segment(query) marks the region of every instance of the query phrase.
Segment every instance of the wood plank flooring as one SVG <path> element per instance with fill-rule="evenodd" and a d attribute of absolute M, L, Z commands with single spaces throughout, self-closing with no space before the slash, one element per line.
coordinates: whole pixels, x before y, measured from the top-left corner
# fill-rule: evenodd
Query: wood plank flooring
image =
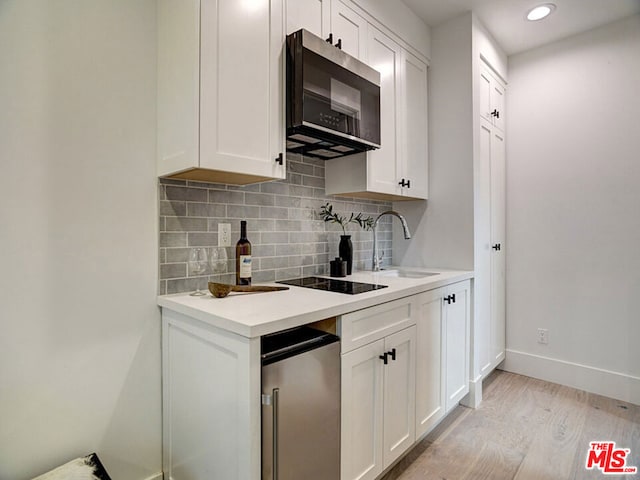
<path fill-rule="evenodd" d="M 640 480 L 640 473 L 633 475 L 604 475 L 599 469 L 585 470 L 585 463 L 590 441 L 616 441 L 616 448 L 631 448 L 626 465 L 640 467 L 640 406 L 619 401 L 552 383 L 497 370 L 484 381 L 482 405 L 475 410 L 459 406 L 433 431 L 384 476 L 383 480 L 587 480 L 595 479 L 618 480 Z"/>

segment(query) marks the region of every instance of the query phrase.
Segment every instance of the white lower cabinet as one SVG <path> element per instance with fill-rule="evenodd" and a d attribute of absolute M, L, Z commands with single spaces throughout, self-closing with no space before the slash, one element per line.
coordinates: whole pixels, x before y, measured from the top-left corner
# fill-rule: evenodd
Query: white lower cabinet
<path fill-rule="evenodd" d="M 417 354 L 416 365 L 416 438 L 420 438 L 433 429 L 446 414 L 454 408 L 469 391 L 470 333 L 470 281 L 464 281 L 426 292 L 418 295 L 418 305 L 416 345 Z"/>
<path fill-rule="evenodd" d="M 338 332 L 341 337 L 341 480 L 376 480 L 449 412 L 468 391 L 469 365 L 469 349 L 470 281 L 467 280 L 341 315 L 338 322 Z M 261 394 L 260 337 L 247 338 L 163 307 L 162 311 L 163 469 L 165 477 L 177 480 L 195 480 L 206 478 L 237 480 L 259 480 L 261 473 L 260 454 Z"/>
<path fill-rule="evenodd" d="M 342 395 L 341 480 L 372 480 L 377 478 L 418 440 L 434 428 L 459 402 L 469 392 L 470 332 L 470 281 L 467 280 L 345 315 L 341 318 L 342 346 Z"/>
<path fill-rule="evenodd" d="M 211 326 L 182 314 L 163 309 L 162 341 L 163 465 L 164 478 L 178 480 L 220 479 L 231 480 L 258 480 L 260 476 L 260 426 L 260 338 L 249 339 Z"/>
<path fill-rule="evenodd" d="M 412 325 L 389 334 L 388 325 L 402 326 L 408 321 L 414 323 L 417 307 L 414 296 L 342 316 L 342 327 L 349 329 L 354 322 L 362 327 L 360 337 L 369 338 L 370 342 L 362 346 L 356 346 L 358 341 L 343 340 L 342 377 L 341 480 L 373 480 L 415 443 L 415 383 L 416 327 Z M 364 331 L 369 324 L 369 331 Z"/>
<path fill-rule="evenodd" d="M 437 289 L 419 295 L 419 317 L 417 323 L 416 391 L 416 434 L 418 438 L 431 431 L 445 415 L 445 397 L 443 367 L 443 335 L 443 289 Z"/>
<path fill-rule="evenodd" d="M 445 412 L 447 413 L 456 406 L 459 402 L 469 391 L 470 333 L 470 281 L 464 281 L 444 288 L 442 325 L 443 330 L 444 348 L 443 357 L 444 361 L 443 370 L 445 377 Z"/>

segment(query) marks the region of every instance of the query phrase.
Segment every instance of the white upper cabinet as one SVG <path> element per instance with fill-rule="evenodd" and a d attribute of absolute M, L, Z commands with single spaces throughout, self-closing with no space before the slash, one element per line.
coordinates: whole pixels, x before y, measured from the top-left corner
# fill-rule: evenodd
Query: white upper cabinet
<path fill-rule="evenodd" d="M 504 131 L 505 116 L 504 102 L 505 92 L 505 88 L 502 83 L 486 64 L 482 63 L 480 70 L 480 82 L 479 80 L 480 95 L 479 99 L 480 103 L 480 113 L 483 118 L 487 119 L 490 123 L 501 131 Z"/>
<path fill-rule="evenodd" d="M 331 25 L 333 37 L 333 43 L 339 45 L 344 52 L 366 63 L 367 53 L 368 23 L 365 19 L 356 13 L 339 0 L 333 0 L 332 5 L 331 19 L 332 19 Z"/>
<path fill-rule="evenodd" d="M 380 72 L 380 108 L 381 130 L 381 148 L 366 152 L 367 160 L 367 189 L 373 192 L 392 195 L 402 195 L 400 178 L 403 174 L 401 160 L 400 124 L 400 104 L 402 73 L 402 52 L 401 47 L 377 29 L 372 27 L 369 34 L 368 55 L 368 64 Z M 349 162 L 350 157 L 343 158 L 341 163 Z M 333 160 L 332 165 L 339 162 Z"/>
<path fill-rule="evenodd" d="M 286 31 L 287 35 L 299 30 L 303 28 L 317 36 L 326 39 L 331 32 L 331 0 L 286 0 Z"/>
<path fill-rule="evenodd" d="M 287 35 L 303 28 L 333 44 L 348 54 L 363 61 L 366 56 L 367 30 L 368 24 L 366 20 L 356 13 L 340 0 L 286 0 L 286 13 Z"/>
<path fill-rule="evenodd" d="M 428 147 L 427 134 L 428 128 L 427 121 L 428 115 L 427 82 L 427 65 L 417 57 L 404 49 L 403 54 L 404 86 L 402 111 L 403 115 L 402 129 L 404 150 L 402 156 L 402 173 L 405 183 L 402 191 L 405 196 L 424 199 L 428 198 Z"/>
<path fill-rule="evenodd" d="M 428 194 L 427 67 L 427 60 L 419 52 L 425 48 L 415 48 L 404 41 L 401 34 L 396 34 L 380 23 L 381 9 L 370 14 L 357 2 L 345 0 L 287 0 L 287 33 L 304 28 L 340 47 L 345 52 L 378 70 L 381 75 L 381 148 L 364 153 L 326 161 L 326 194 L 348 195 L 389 200 L 427 199 Z"/>
<path fill-rule="evenodd" d="M 244 184 L 286 177 L 284 141 L 284 43 L 285 33 L 283 0 L 254 0 L 247 2 L 232 0 L 160 0 L 158 10 L 158 172 L 159 176 L 236 184 Z"/>
<path fill-rule="evenodd" d="M 326 194 L 346 195 L 353 194 L 363 197 L 392 200 L 427 199 L 428 193 L 427 68 L 427 64 L 411 53 L 373 25 L 369 25 L 366 52 L 366 63 L 381 73 L 380 111 L 381 119 L 381 148 L 364 153 L 326 161 Z"/>

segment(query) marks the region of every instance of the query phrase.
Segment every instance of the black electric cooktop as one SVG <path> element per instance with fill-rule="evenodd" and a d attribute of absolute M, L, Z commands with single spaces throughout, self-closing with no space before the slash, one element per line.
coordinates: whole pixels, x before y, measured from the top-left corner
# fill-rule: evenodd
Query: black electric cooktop
<path fill-rule="evenodd" d="M 385 285 L 373 284 L 341 280 L 330 278 L 312 277 L 314 276 L 275 282 L 278 283 L 289 285 L 316 289 L 333 292 L 348 294 L 356 294 L 363 293 L 388 287 Z"/>

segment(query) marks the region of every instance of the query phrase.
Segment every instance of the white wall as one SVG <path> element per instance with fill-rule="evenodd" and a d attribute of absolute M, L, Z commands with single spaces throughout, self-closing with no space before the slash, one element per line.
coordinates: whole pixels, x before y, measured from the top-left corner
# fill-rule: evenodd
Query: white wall
<path fill-rule="evenodd" d="M 412 231 L 412 240 L 404 241 L 399 222 L 394 221 L 393 263 L 397 265 L 422 266 L 473 269 L 473 193 L 472 72 L 471 56 L 472 42 L 472 14 L 466 14 L 431 30 L 432 57 L 429 72 L 429 201 L 394 202 L 394 208 L 405 216 Z"/>
<path fill-rule="evenodd" d="M 640 54 L 640 15 L 509 58 L 507 170 L 507 369 L 640 403 L 640 316 L 638 302 L 640 291 Z M 549 345 L 536 344 L 537 328 L 549 329 Z"/>
<path fill-rule="evenodd" d="M 90 2 L 79 0 L 4 0 L 0 4 L 0 246 L 0 480 L 25 480 L 76 457 L 96 450 L 114 480 L 140 480 L 160 472 L 160 336 L 159 313 L 155 303 L 157 283 L 157 194 L 155 172 L 155 4 L 153 0 Z"/>

